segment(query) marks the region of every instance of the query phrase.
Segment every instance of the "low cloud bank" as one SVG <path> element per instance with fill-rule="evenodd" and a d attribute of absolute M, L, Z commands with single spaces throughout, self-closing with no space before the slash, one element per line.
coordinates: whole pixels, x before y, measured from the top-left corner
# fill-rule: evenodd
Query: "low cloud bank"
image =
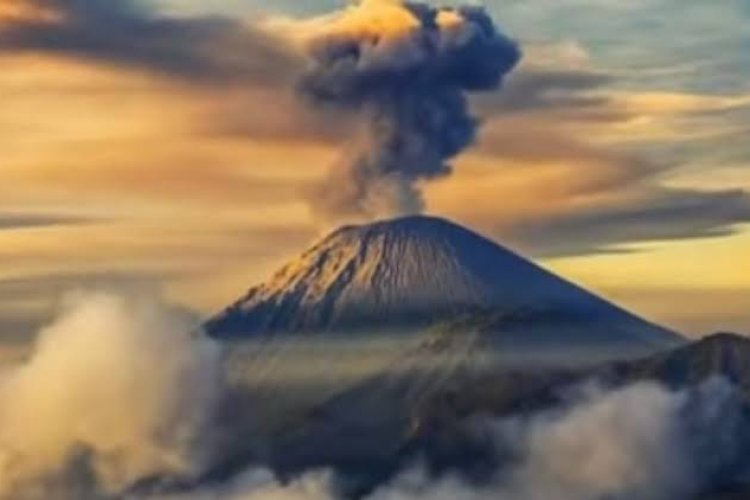
<path fill-rule="evenodd" d="M 333 471 L 312 472 L 284 485 L 269 471 L 253 468 L 220 485 L 194 487 L 174 494 L 163 493 L 176 484 L 189 485 L 221 460 L 222 427 L 216 420 L 226 392 L 219 346 L 195 332 L 195 319 L 155 298 L 98 292 L 70 296 L 56 321 L 42 331 L 34 351 L 25 364 L 5 371 L 0 377 L 0 500 L 91 500 L 110 497 L 143 500 L 331 500 L 337 498 Z M 562 408 L 503 419 L 478 418 L 465 424 L 494 444 L 503 464 L 488 484 L 471 484 L 456 476 L 435 478 L 417 464 L 372 494 L 368 500 L 602 500 L 665 500 L 690 498 L 741 458 L 744 424 L 738 392 L 723 380 L 712 380 L 692 390 L 675 391 L 647 382 L 608 391 L 595 385 L 575 388 Z"/>
<path fill-rule="evenodd" d="M 473 485 L 457 477 L 432 478 L 420 467 L 414 467 L 369 497 L 370 500 L 665 500 L 689 498 L 711 481 L 717 472 L 738 457 L 739 448 L 731 443 L 737 435 L 740 411 L 735 390 L 722 380 L 713 380 L 692 391 L 672 392 L 656 384 L 644 383 L 612 391 L 594 387 L 583 388 L 567 407 L 530 416 L 477 423 L 477 431 L 486 433 L 501 454 L 508 456 L 508 463 L 489 485 Z M 268 472 L 253 470 L 222 487 L 159 499 L 164 500 L 333 500 L 337 498 L 330 473 L 315 473 L 283 486 Z"/>

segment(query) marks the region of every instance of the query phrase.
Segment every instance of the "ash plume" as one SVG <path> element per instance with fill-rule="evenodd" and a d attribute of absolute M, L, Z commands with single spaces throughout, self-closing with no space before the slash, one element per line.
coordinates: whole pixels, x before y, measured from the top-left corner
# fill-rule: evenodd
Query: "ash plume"
<path fill-rule="evenodd" d="M 316 105 L 329 106 L 353 113 L 359 118 L 359 128 L 338 165 L 331 169 L 329 176 L 310 196 L 315 216 L 327 221 L 365 220 L 421 212 L 424 205 L 420 183 L 451 173 L 450 160 L 474 142 L 479 124 L 470 111 L 467 98 L 468 93 L 495 90 L 521 58 L 517 44 L 499 32 L 489 14 L 482 7 L 434 8 L 426 4 L 396 0 L 365 0 L 341 13 L 312 24 L 306 47 L 311 64 L 299 83 L 301 94 Z"/>

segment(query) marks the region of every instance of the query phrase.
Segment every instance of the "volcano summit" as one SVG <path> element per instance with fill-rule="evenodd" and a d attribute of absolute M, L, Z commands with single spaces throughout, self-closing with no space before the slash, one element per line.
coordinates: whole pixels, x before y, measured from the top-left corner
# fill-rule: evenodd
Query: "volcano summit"
<path fill-rule="evenodd" d="M 327 236 L 281 269 L 268 281 L 253 288 L 242 298 L 208 323 L 208 331 L 216 338 L 244 338 L 267 334 L 353 333 L 414 330 L 460 319 L 462 327 L 487 329 L 509 341 L 532 345 L 538 342 L 566 345 L 577 343 L 665 347 L 679 339 L 675 334 L 645 321 L 552 274 L 489 240 L 458 225 L 439 218 L 416 216 L 358 226 L 346 226 Z"/>

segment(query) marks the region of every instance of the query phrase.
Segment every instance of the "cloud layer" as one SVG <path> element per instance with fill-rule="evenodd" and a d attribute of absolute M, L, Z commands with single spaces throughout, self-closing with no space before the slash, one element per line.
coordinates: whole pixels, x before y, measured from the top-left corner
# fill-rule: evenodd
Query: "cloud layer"
<path fill-rule="evenodd" d="M 337 496 L 333 471 L 309 472 L 282 484 L 270 471 L 252 468 L 222 483 L 200 486 L 194 482 L 224 458 L 222 443 L 248 440 L 248 435 L 226 435 L 230 428 L 217 424 L 223 402 L 229 402 L 220 348 L 197 332 L 192 316 L 151 296 L 105 292 L 73 294 L 55 322 L 43 330 L 30 359 L 0 374 L 0 499 L 92 500 L 114 496 L 143 500 L 225 500 L 276 499 L 333 500 Z M 465 422 L 466 428 L 492 445 L 503 460 L 490 481 L 476 484 L 457 476 L 432 477 L 419 464 L 406 468 L 397 478 L 368 496 L 369 500 L 417 500 L 421 499 L 594 500 L 611 497 L 626 500 L 667 500 L 685 498 L 707 486 L 745 454 L 738 439 L 744 425 L 737 391 L 723 380 L 710 380 L 697 388 L 676 392 L 648 382 L 611 390 L 592 384 L 571 389 L 563 407 L 500 419 L 476 417 Z"/>
<path fill-rule="evenodd" d="M 417 465 L 406 470 L 390 484 L 381 487 L 367 498 L 371 500 L 542 500 L 553 498 L 560 500 L 597 500 L 603 498 L 615 498 L 623 500 L 671 500 L 675 498 L 688 498 L 705 486 L 717 469 L 737 458 L 739 452 L 728 441 L 737 429 L 733 425 L 739 413 L 733 389 L 722 381 L 714 380 L 694 392 L 671 392 L 657 385 L 643 383 L 610 392 L 590 386 L 564 408 L 529 416 L 479 423 L 485 439 L 491 440 L 503 456 L 516 457 L 499 470 L 494 480 L 487 484 L 473 484 L 457 476 L 432 477 Z M 267 470 L 249 470 L 226 485 L 162 498 L 176 500 L 270 500 L 332 500 L 336 498 L 332 475 L 324 471 L 308 474 L 282 486 Z"/>

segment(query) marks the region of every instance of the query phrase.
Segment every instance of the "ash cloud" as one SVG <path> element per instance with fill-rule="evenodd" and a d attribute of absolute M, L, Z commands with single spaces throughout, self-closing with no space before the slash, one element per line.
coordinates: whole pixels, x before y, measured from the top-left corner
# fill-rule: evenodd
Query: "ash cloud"
<path fill-rule="evenodd" d="M 483 8 L 466 6 L 453 9 L 437 9 L 426 4 L 386 0 L 366 0 L 313 27 L 306 46 L 312 64 L 299 83 L 300 93 L 314 104 L 346 110 L 360 117 L 359 128 L 338 165 L 331 169 L 330 176 L 310 195 L 315 215 L 326 221 L 365 220 L 421 212 L 424 204 L 420 190 L 420 183 L 451 173 L 450 160 L 473 143 L 480 123 L 470 112 L 467 98 L 470 93 L 495 90 L 520 60 L 520 50 L 514 42 L 499 32 L 488 13 Z"/>

